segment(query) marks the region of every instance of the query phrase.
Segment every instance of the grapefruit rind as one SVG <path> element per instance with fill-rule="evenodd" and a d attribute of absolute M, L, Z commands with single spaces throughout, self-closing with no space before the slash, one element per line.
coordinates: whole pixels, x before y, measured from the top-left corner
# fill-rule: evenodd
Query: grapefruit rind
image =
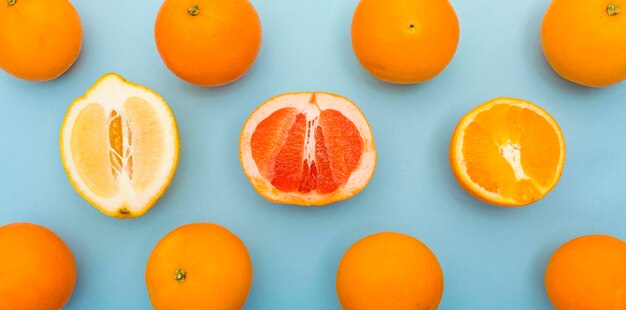
<path fill-rule="evenodd" d="M 377 155 L 371 128 L 367 120 L 358 107 L 347 98 L 336 94 L 321 92 L 294 92 L 279 95 L 269 99 L 255 110 L 247 120 L 241 132 L 239 152 L 241 165 L 247 177 L 256 191 L 263 197 L 272 202 L 284 204 L 291 204 L 305 206 L 322 206 L 351 198 L 367 186 L 373 175 L 376 167 Z M 308 193 L 279 191 L 270 181 L 263 177 L 258 168 L 252 155 L 251 142 L 252 136 L 258 124 L 276 111 L 288 107 L 292 107 L 303 110 L 310 101 L 312 95 L 315 95 L 317 104 L 321 110 L 332 109 L 336 110 L 352 121 L 359 131 L 364 143 L 363 153 L 358 167 L 350 176 L 347 182 L 332 193 L 322 194 L 312 191 Z"/>
<path fill-rule="evenodd" d="M 480 105 L 469 112 L 462 118 L 455 129 L 450 143 L 449 154 L 449 159 L 451 168 L 454 175 L 461 187 L 473 196 L 481 201 L 503 207 L 522 207 L 533 203 L 542 198 L 555 187 L 559 180 L 563 170 L 566 154 L 566 148 L 562 132 L 558 124 L 550 114 L 537 105 L 521 99 L 503 97 L 494 99 Z M 480 113 L 487 111 L 499 104 L 504 104 L 528 109 L 543 117 L 555 130 L 560 146 L 560 159 L 556 169 L 554 180 L 548 186 L 544 187 L 541 195 L 530 201 L 521 202 L 514 199 L 504 197 L 497 193 L 489 191 L 479 184 L 475 183 L 468 174 L 463 154 L 463 146 L 464 136 L 467 128 Z"/>
<path fill-rule="evenodd" d="M 60 138 L 60 149 L 61 161 L 71 184 L 78 194 L 97 209 L 106 215 L 122 219 L 139 217 L 146 213 L 162 195 L 171 183 L 179 161 L 179 136 L 176 121 L 173 113 L 163 98 L 156 92 L 144 86 L 127 81 L 119 75 L 114 73 L 109 73 L 104 75 L 81 97 L 74 100 L 68 108 L 61 127 Z M 160 117 L 160 123 L 165 129 L 164 142 L 166 153 L 166 158 L 162 162 L 170 164 L 170 168 L 165 170 L 152 184 L 150 188 L 134 195 L 134 199 L 122 190 L 115 196 L 110 198 L 94 195 L 81 178 L 74 163 L 70 145 L 73 124 L 80 112 L 89 104 L 97 103 L 106 109 L 113 107 L 121 109 L 127 100 L 135 97 L 143 99 L 151 105 Z M 131 191 L 132 189 L 124 188 Z"/>

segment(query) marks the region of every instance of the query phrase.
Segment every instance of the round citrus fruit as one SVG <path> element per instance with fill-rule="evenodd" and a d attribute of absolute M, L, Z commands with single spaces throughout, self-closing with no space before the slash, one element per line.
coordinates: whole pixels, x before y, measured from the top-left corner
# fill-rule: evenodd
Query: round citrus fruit
<path fill-rule="evenodd" d="M 541 30 L 541 41 L 546 59 L 558 74 L 564 78 L 575 83 L 593 87 L 605 87 L 619 82 L 626 79 L 626 28 L 626 0 L 553 0 L 544 17 Z"/>
<path fill-rule="evenodd" d="M 235 235 L 219 225 L 204 223 L 197 223 L 182 226 L 169 233 L 155 247 L 148 261 L 145 274 L 147 287 L 152 304 L 155 309 L 209 309 L 222 310 L 241 309 L 245 303 L 252 283 L 253 271 L 250 256 L 243 242 Z"/>
<path fill-rule="evenodd" d="M 179 154 L 179 141 L 176 122 L 171 110 L 162 97 L 148 88 L 128 82 L 117 74 L 106 74 L 82 97 L 75 100 L 68 109 L 61 128 L 60 145 L 62 163 L 71 183 L 80 195 L 105 214 L 120 218 L 137 217 L 148 211 L 170 184 L 177 166 Z"/>
<path fill-rule="evenodd" d="M 372 235 L 361 240 L 348 249 L 342 258 L 337 271 L 336 287 L 339 300 L 344 310 L 360 310 L 379 309 L 394 310 L 437 309 L 443 295 L 444 285 L 443 272 L 436 257 L 426 245 L 411 236 L 398 233 L 386 232 Z"/>
<path fill-rule="evenodd" d="M 544 110 L 528 101 L 510 98 L 498 98 L 478 106 L 463 117 L 454 131 L 450 146 L 449 160 L 454 175 L 463 188 L 478 199 L 500 206 L 522 206 L 535 202 L 547 194 L 557 183 L 561 175 L 565 160 L 565 142 L 561 131 L 555 120 Z"/>
<path fill-rule="evenodd" d="M 79 15 L 70 2 L 66 0 L 1 0 L 5 4 L 0 6 L 0 68 L 16 77 L 31 81 L 45 81 L 54 79 L 66 72 L 76 60 L 80 52 L 82 43 L 82 30 Z"/>
<path fill-rule="evenodd" d="M 76 266 L 72 252 L 64 242 L 55 233 L 44 227 L 28 223 L 15 223 L 0 227 L 0 309 L 23 310 L 48 310 L 61 309 L 71 297 L 76 281 Z"/>
<path fill-rule="evenodd" d="M 389 82 L 404 84 L 419 83 L 432 79 L 445 69 L 454 56 L 459 40 L 459 24 L 455 11 L 447 0 L 361 0 L 355 10 L 352 22 L 352 44 L 355 55 L 366 70 L 379 79 Z"/>
<path fill-rule="evenodd" d="M 202 86 L 218 86 L 233 82 L 243 76 L 253 64 L 261 46 L 262 33 L 260 19 L 255 9 L 248 0 L 199 0 L 189 1 L 165 0 L 162 5 L 157 16 L 154 31 L 158 51 L 166 65 L 172 72 L 182 79 L 191 83 Z"/>
<path fill-rule="evenodd" d="M 257 192 L 268 200 L 280 203 L 304 205 L 323 205 L 352 197 L 366 186 L 374 173 L 376 162 L 376 151 L 370 126 L 358 107 L 346 98 L 334 94 L 302 92 L 279 95 L 268 100 L 253 112 L 246 122 L 241 132 L 239 149 L 241 164 L 246 175 Z"/>
<path fill-rule="evenodd" d="M 547 294 L 554 307 L 559 310 L 598 309 L 604 309 L 621 310 L 626 309 L 626 242 L 613 237 L 601 235 L 588 235 L 571 240 L 560 247 L 553 255 L 548 264 L 545 276 L 545 285 Z"/>

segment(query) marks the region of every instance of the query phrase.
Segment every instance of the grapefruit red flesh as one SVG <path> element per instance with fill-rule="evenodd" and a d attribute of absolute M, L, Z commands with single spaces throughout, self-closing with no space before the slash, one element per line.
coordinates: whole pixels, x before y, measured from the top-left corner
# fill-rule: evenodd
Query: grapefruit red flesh
<path fill-rule="evenodd" d="M 310 201 L 297 203 L 300 199 L 295 199 L 297 204 L 322 204 L 315 200 L 327 201 L 323 196 L 332 196 L 344 189 L 343 198 L 333 198 L 328 202 L 345 199 L 359 191 L 366 185 L 374 171 L 376 158 L 371 131 L 367 122 L 356 106 L 345 98 L 336 95 L 320 93 L 296 93 L 274 97 L 254 112 L 244 127 L 240 148 L 244 170 L 259 192 L 263 194 L 266 189 L 254 183 L 265 183 L 278 197 L 288 192 L 290 197 L 302 198 Z M 291 199 L 269 199 L 281 202 L 294 203 Z M 350 184 L 350 179 L 356 172 L 359 180 L 355 180 Z M 323 97 L 322 101 L 318 103 L 318 97 Z M 247 163 L 249 157 L 254 164 Z M 246 169 L 253 165 L 257 169 Z M 345 190 L 345 186 L 356 187 Z M 344 192 L 352 192 L 349 196 Z"/>
<path fill-rule="evenodd" d="M 321 111 L 318 117 L 308 121 L 305 113 L 299 112 L 293 108 L 285 108 L 277 111 L 261 122 L 252 136 L 252 147 L 253 157 L 265 177 L 279 190 L 291 192 L 295 191 L 307 193 L 314 189 L 321 193 L 330 193 L 346 183 L 350 175 L 358 166 L 363 150 L 363 140 L 355 126 L 351 121 L 338 111 L 332 109 Z M 268 150 L 267 145 L 275 145 L 274 149 Z M 280 128 L 288 128 L 288 131 Z"/>

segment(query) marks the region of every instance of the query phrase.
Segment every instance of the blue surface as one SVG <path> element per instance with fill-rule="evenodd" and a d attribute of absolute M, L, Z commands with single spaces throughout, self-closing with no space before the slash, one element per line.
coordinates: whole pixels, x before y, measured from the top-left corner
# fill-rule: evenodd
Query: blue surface
<path fill-rule="evenodd" d="M 164 234 L 185 223 L 204 221 L 224 225 L 246 242 L 254 264 L 254 281 L 246 309 L 340 309 L 334 286 L 336 268 L 345 249 L 364 236 L 381 231 L 400 231 L 423 240 L 438 256 L 445 274 L 445 290 L 440 309 L 547 309 L 551 307 L 543 289 L 543 272 L 550 255 L 561 243 L 582 234 L 603 233 L 626 239 L 626 167 L 623 156 L 626 151 L 626 83 L 600 90 L 576 86 L 558 77 L 545 62 L 539 45 L 539 27 L 549 0 L 452 1 L 461 23 L 461 38 L 456 57 L 442 74 L 427 84 L 411 86 L 388 85 L 370 76 L 353 57 L 350 41 L 350 22 L 357 0 L 291 0 L 253 1 L 263 22 L 263 47 L 253 68 L 243 79 L 226 87 L 206 89 L 186 84 L 168 71 L 158 56 L 153 39 L 153 23 L 161 1 L 73 0 L 84 24 L 84 50 L 71 71 L 53 82 L 27 83 L 0 72 L 0 106 L 3 116 L 0 127 L 0 225 L 22 220 L 45 225 L 59 234 L 73 250 L 78 264 L 78 283 L 67 309 L 151 309 L 144 281 L 144 266 L 154 245 Z M 61 122 L 68 105 L 104 73 L 113 71 L 156 90 L 168 101 L 177 118 L 182 141 L 180 164 L 172 185 L 155 207 L 142 218 L 122 221 L 103 215 L 78 196 L 70 185 L 60 163 L 58 137 Z M 379 153 L 378 168 L 369 186 L 352 200 L 321 208 L 305 208 L 272 204 L 257 195 L 241 171 L 238 156 L 238 136 L 246 117 L 265 99 L 284 92 L 313 90 L 335 92 L 349 97 L 360 106 L 373 128 Z M 545 199 L 524 209 L 505 209 L 489 206 L 472 198 L 457 185 L 448 166 L 448 143 L 454 127 L 462 115 L 478 104 L 499 96 L 523 97 L 547 109 L 561 125 L 567 144 L 567 161 L 561 181 Z"/>

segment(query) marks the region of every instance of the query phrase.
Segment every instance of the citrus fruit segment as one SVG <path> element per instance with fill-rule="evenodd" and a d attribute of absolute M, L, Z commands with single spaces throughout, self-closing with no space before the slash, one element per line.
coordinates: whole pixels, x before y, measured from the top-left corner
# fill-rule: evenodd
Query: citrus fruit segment
<path fill-rule="evenodd" d="M 626 0 L 553 0 L 545 14 L 541 28 L 541 43 L 547 61 L 560 76 L 572 82 L 591 87 L 606 87 L 620 82 L 626 79 L 626 14 Z"/>
<path fill-rule="evenodd" d="M 156 310 L 165 309 L 210 309 L 221 310 L 242 309 L 245 303 L 252 284 L 253 274 L 253 269 L 250 256 L 244 243 L 235 235 L 223 227 L 214 224 L 204 223 L 196 223 L 182 226 L 172 231 L 159 241 L 152 252 L 147 263 L 145 274 L 146 285 L 152 305 Z"/>
<path fill-rule="evenodd" d="M 63 240 L 50 230 L 42 226 L 28 223 L 14 223 L 0 227 L 0 309 L 13 310 L 39 310 L 62 309 L 72 295 L 75 286 L 77 272 L 74 257 L 70 249 Z"/>
<path fill-rule="evenodd" d="M 586 235 L 569 241 L 557 249 L 550 259 L 545 272 L 545 287 L 547 295 L 555 308 L 560 310 L 579 309 L 605 309 L 622 310 L 626 309 L 626 242 L 610 236 L 602 235 Z"/>
<path fill-rule="evenodd" d="M 532 203 L 546 195 L 557 183 L 561 175 L 565 159 L 565 144 L 562 133 L 557 123 L 546 111 L 531 103 L 520 99 L 498 98 L 477 107 L 464 116 L 454 131 L 450 147 L 450 165 L 455 176 L 463 188 L 476 197 L 487 202 L 502 206 L 522 206 Z"/>
<path fill-rule="evenodd" d="M 376 162 L 376 151 L 370 126 L 358 107 L 346 98 L 333 94 L 304 92 L 280 95 L 270 99 L 253 112 L 243 127 L 240 139 L 240 158 L 243 169 L 253 186 L 262 196 L 271 201 L 282 203 L 305 205 L 323 205 L 352 197 L 366 186 L 374 173 Z"/>
<path fill-rule="evenodd" d="M 66 72 L 73 64 L 79 55 L 82 44 L 82 28 L 79 14 L 68 0 L 0 0 L 0 68 L 14 76 L 29 81 L 45 81 L 54 79 Z"/>
<path fill-rule="evenodd" d="M 106 74 L 84 96 L 74 101 L 67 111 L 61 130 L 61 159 L 70 181 L 79 194 L 105 214 L 119 218 L 136 217 L 145 213 L 163 193 L 171 181 L 177 165 L 179 149 L 178 133 L 174 116 L 165 101 L 155 92 L 142 86 L 128 82 L 117 74 Z"/>
<path fill-rule="evenodd" d="M 437 309 L 442 297 L 444 289 L 444 283 L 443 272 L 437 258 L 429 248 L 422 242 L 410 236 L 404 234 L 391 232 L 385 232 L 369 236 L 359 241 L 350 247 L 343 256 L 339 264 L 336 277 L 336 291 L 343 310 L 375 310 L 379 309 L 394 310 Z"/>

